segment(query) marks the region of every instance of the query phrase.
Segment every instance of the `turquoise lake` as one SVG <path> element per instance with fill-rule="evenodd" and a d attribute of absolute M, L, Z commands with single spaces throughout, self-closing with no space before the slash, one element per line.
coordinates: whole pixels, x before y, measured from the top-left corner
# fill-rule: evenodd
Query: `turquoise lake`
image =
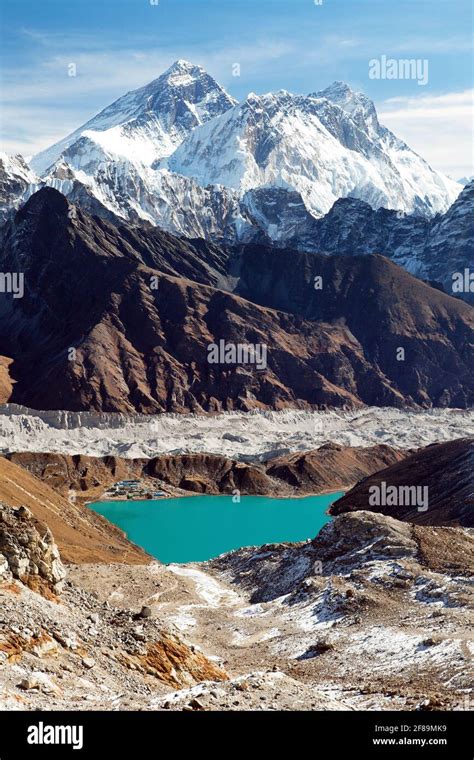
<path fill-rule="evenodd" d="M 330 494 L 300 498 L 277 499 L 257 496 L 242 496 L 239 503 L 234 503 L 231 496 L 197 496 L 159 500 L 100 502 L 88 506 L 122 529 L 133 542 L 141 546 L 150 554 L 164 563 L 181 563 L 207 560 L 225 552 L 245 546 L 288 541 L 298 541 L 315 537 L 323 525 L 331 519 L 326 513 L 330 505 L 342 496 L 343 491 Z"/>

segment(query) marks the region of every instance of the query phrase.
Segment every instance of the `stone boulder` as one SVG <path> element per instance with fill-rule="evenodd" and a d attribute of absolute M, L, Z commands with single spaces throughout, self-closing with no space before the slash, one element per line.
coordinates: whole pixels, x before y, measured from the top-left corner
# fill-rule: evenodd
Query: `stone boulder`
<path fill-rule="evenodd" d="M 31 512 L 25 507 L 13 508 L 0 503 L 0 579 L 15 578 L 35 588 L 45 587 L 55 593 L 60 593 L 66 573 L 51 532 L 47 526 L 35 519 Z"/>

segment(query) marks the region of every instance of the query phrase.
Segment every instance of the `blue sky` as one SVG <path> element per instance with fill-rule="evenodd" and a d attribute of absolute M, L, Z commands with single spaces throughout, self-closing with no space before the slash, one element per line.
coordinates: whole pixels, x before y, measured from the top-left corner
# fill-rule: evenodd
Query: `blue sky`
<path fill-rule="evenodd" d="M 178 57 L 202 64 L 239 100 L 249 93 L 282 89 L 306 93 L 321 89 L 338 78 L 367 93 L 375 102 L 384 122 L 436 167 L 456 177 L 473 173 L 470 92 L 472 88 L 472 13 L 470 0 L 324 0 L 320 6 L 312 0 L 160 0 L 156 6 L 149 0 L 1 0 L 1 95 L 2 104 L 1 139 L 3 150 L 30 155 L 67 134 L 125 92 L 153 80 Z M 376 80 L 368 78 L 369 61 L 384 55 L 390 58 L 419 58 L 429 60 L 429 80 L 425 87 L 412 80 Z M 69 63 L 76 63 L 77 77 L 67 76 Z M 231 75 L 234 62 L 241 64 L 241 77 Z"/>

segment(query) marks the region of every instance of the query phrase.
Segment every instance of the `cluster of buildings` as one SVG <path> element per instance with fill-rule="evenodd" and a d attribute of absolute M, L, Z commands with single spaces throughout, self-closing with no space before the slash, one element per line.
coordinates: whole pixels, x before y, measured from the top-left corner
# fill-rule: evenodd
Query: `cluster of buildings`
<path fill-rule="evenodd" d="M 136 500 L 141 500 L 163 498 L 166 494 L 162 491 L 155 491 L 138 479 L 131 480 L 123 480 L 119 481 L 108 488 L 103 497 L 116 498 L 122 498 Z"/>

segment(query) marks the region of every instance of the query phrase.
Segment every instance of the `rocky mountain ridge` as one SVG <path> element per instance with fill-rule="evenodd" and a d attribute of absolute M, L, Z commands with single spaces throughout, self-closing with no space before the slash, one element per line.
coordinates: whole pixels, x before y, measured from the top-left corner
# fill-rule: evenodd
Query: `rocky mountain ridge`
<path fill-rule="evenodd" d="M 392 516 L 398 519 L 422 525 L 459 525 L 474 528 L 474 438 L 466 438 L 444 443 L 435 443 L 409 454 L 406 458 L 376 473 L 365 478 L 329 508 L 332 515 L 336 515 L 357 510 L 371 510 Z M 375 501 L 370 497 L 383 487 L 385 494 L 395 495 L 390 502 L 387 496 L 386 503 L 370 505 Z M 421 497 L 426 496 L 425 500 L 418 502 L 415 497 L 414 488 Z M 402 495 L 401 503 L 397 503 L 398 494 Z M 406 489 L 410 489 L 412 493 L 408 494 Z M 402 490 L 407 493 L 405 499 Z"/>
<path fill-rule="evenodd" d="M 185 211 L 184 216 L 165 204 L 162 209 L 168 221 L 162 219 L 162 226 L 190 238 L 189 246 L 196 245 L 196 239 L 214 241 L 216 245 L 256 244 L 330 255 L 352 255 L 382 254 L 418 277 L 441 286 L 448 293 L 470 302 L 474 299 L 471 280 L 465 277 L 465 270 L 470 271 L 474 238 L 474 181 L 469 181 L 448 211 L 430 219 L 384 208 L 374 210 L 369 203 L 351 197 L 338 199 L 325 215 L 315 218 L 307 209 L 299 192 L 283 187 L 263 187 L 247 191 L 239 201 L 222 188 L 205 188 L 199 191 L 202 202 L 210 213 L 202 218 L 190 204 L 187 191 L 180 205 Z M 16 209 L 45 183 L 32 174 L 21 158 L 16 159 L 19 168 L 12 168 L 12 161 L 5 156 L 0 224 L 11 219 Z M 87 187 L 76 180 L 65 167 L 49 185 L 66 194 L 71 203 L 79 205 L 86 212 L 113 223 L 121 230 L 127 229 L 122 218 L 108 208 Z M 141 222 L 136 214 L 130 214 L 136 236 L 152 236 L 150 224 Z M 186 218 L 187 229 L 180 228 L 182 218 Z"/>
<path fill-rule="evenodd" d="M 33 516 L 33 520 L 48 527 L 52 532 L 65 562 L 91 563 L 104 562 L 121 562 L 133 564 L 142 564 L 149 561 L 149 557 L 139 548 L 126 539 L 123 532 L 86 507 L 68 491 L 55 489 L 48 477 L 37 477 L 25 468 L 0 457 L 0 502 L 16 510 L 26 508 Z"/>
<path fill-rule="evenodd" d="M 328 257 L 249 245 L 232 252 L 201 241 L 183 241 L 156 230 L 120 228 L 83 212 L 50 187 L 37 192 L 5 227 L 0 261 L 5 271 L 23 271 L 26 288 L 23 299 L 3 298 L 1 303 L 0 354 L 15 361 L 7 367 L 13 391 L 8 401 L 42 409 L 108 412 L 171 412 L 299 408 L 369 404 L 468 407 L 472 402 L 472 308 L 429 287 L 380 256 Z M 213 365 L 208 360 L 208 347 L 221 341 L 235 345 L 266 346 L 266 367 Z M 396 361 L 400 346 L 406 354 L 406 361 Z M 316 290 L 316 280 L 324 284 Z"/>
<path fill-rule="evenodd" d="M 360 93 L 354 93 L 346 84 L 337 83 L 323 92 L 307 96 L 294 95 L 285 91 L 263 95 L 250 94 L 244 102 L 235 106 L 219 117 L 195 129 L 176 149 L 171 156 L 156 166 L 168 168 L 176 174 L 193 178 L 202 186 L 223 186 L 240 194 L 262 187 L 286 187 L 300 194 L 308 211 L 317 217 L 327 212 L 338 198 L 351 197 L 366 201 L 374 208 L 386 207 L 429 216 L 446 211 L 458 194 L 459 188 L 450 180 L 433 171 L 426 163 L 388 130 L 379 125 L 373 103 Z M 365 108 L 359 106 L 364 100 Z"/>
<path fill-rule="evenodd" d="M 280 455 L 258 464 L 239 462 L 223 456 L 208 454 L 174 455 L 154 457 L 147 459 L 125 459 L 117 457 L 96 457 L 18 452 L 7 456 L 8 461 L 23 468 L 47 485 L 66 497 L 73 492 L 78 503 L 99 500 L 108 487 L 119 480 L 135 478 L 148 483 L 150 491 L 164 490 L 167 495 L 188 495 L 193 493 L 230 494 L 237 490 L 243 495 L 290 496 L 322 493 L 332 490 L 344 490 L 366 476 L 401 460 L 407 453 L 382 445 L 363 448 L 353 448 L 327 444 L 316 450 L 288 455 Z"/>
<path fill-rule="evenodd" d="M 464 276 L 465 270 L 471 271 L 474 242 L 474 181 L 470 181 L 448 211 L 429 220 L 420 216 L 403 214 L 383 208 L 374 211 L 366 202 L 348 198 L 338 200 L 324 218 L 316 220 L 306 218 L 297 228 L 288 245 L 304 250 L 336 255 L 355 255 L 378 253 L 387 257 L 421 279 L 440 284 L 446 292 L 473 303 L 474 297 L 474 285 Z"/>

